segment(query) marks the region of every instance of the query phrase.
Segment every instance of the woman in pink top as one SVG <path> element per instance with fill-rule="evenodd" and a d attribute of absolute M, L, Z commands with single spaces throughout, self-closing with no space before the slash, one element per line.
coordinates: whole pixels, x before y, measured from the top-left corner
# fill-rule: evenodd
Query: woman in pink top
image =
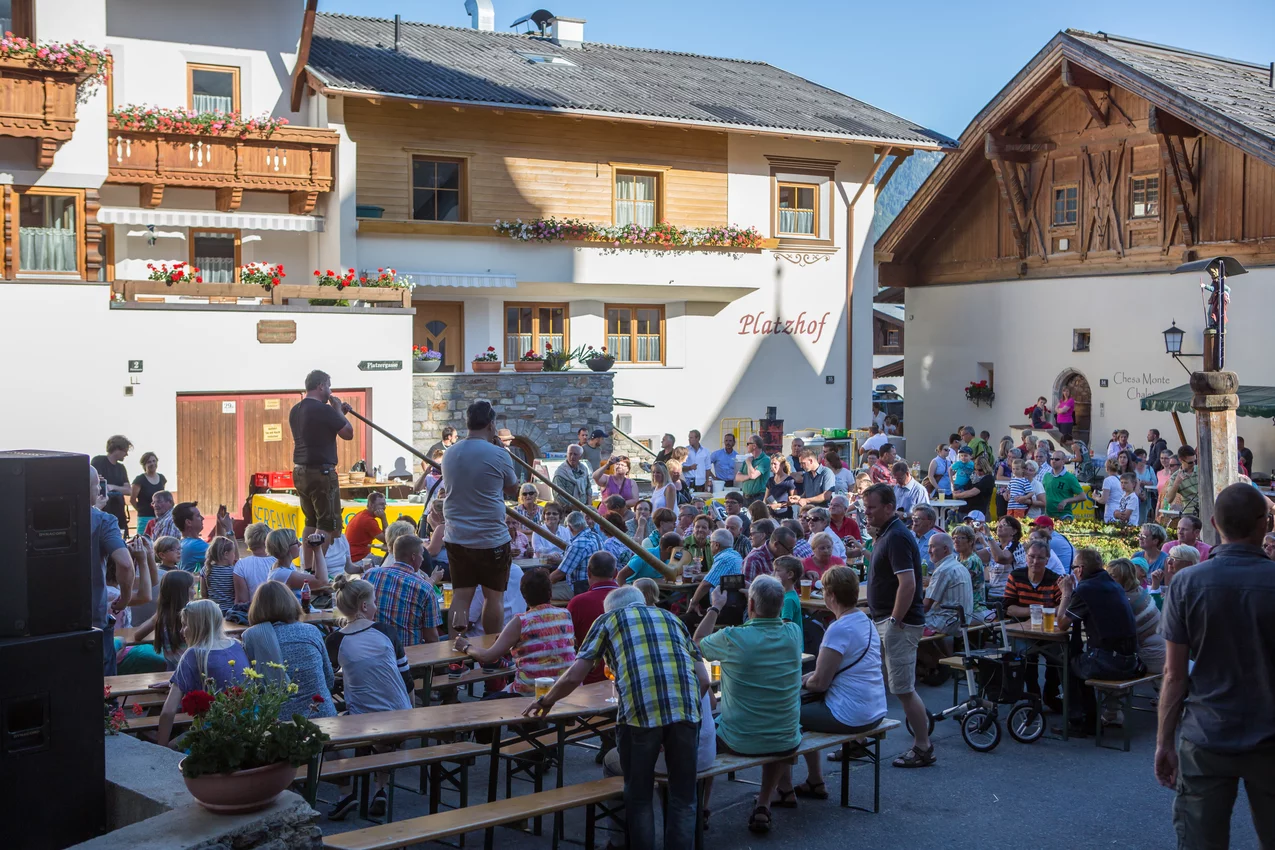
<path fill-rule="evenodd" d="M 1057 427 L 1063 437 L 1073 435 L 1075 402 L 1071 397 L 1071 391 L 1069 387 L 1062 390 L 1062 397 L 1056 408 L 1056 421 Z"/>
<path fill-rule="evenodd" d="M 473 645 L 463 636 L 456 639 L 455 648 L 482 664 L 491 664 L 512 653 L 516 670 L 515 681 L 503 691 L 487 694 L 483 699 L 534 695 L 535 679 L 541 677 L 556 679 L 575 662 L 574 630 L 568 609 L 552 606 L 552 587 L 548 571 L 543 568 L 533 568 L 525 572 L 520 583 L 520 590 L 527 605 L 527 611 L 512 617 L 492 645 L 486 649 Z"/>
<path fill-rule="evenodd" d="M 631 509 L 636 505 L 638 496 L 637 489 L 632 480 L 628 478 L 629 468 L 629 462 L 627 456 L 617 455 L 608 460 L 603 466 L 594 473 L 594 480 L 601 488 L 601 497 L 604 501 L 609 495 L 619 495 L 624 498 L 627 508 Z"/>

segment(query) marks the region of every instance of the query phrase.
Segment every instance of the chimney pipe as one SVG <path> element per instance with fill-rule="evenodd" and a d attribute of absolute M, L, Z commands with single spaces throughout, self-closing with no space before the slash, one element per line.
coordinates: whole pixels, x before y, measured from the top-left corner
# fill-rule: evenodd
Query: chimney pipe
<path fill-rule="evenodd" d="M 465 9 L 471 17 L 473 28 L 480 31 L 489 32 L 494 32 L 495 27 L 494 10 L 491 0 L 466 0 Z"/>
<path fill-rule="evenodd" d="M 400 49 L 401 27 L 401 14 L 395 14 L 394 19 L 394 52 L 398 53 Z"/>
<path fill-rule="evenodd" d="M 1269 70 L 1268 86 L 1273 89 L 1275 89 L 1275 62 L 1271 62 Z"/>
<path fill-rule="evenodd" d="M 551 40 L 560 47 L 576 49 L 581 47 L 584 41 L 584 26 L 586 21 L 582 19 L 559 17 L 550 18 Z"/>

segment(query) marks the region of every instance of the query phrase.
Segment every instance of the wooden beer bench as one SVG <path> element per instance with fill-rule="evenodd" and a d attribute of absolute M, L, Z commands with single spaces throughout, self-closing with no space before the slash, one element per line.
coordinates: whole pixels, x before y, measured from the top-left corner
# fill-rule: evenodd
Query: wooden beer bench
<path fill-rule="evenodd" d="M 1095 746 L 1103 746 L 1104 727 L 1102 721 L 1102 711 L 1114 702 L 1116 708 L 1125 712 L 1123 727 L 1123 752 L 1129 752 L 1131 748 L 1131 712 L 1135 710 L 1132 704 L 1133 691 L 1138 685 L 1148 684 L 1155 685 L 1162 680 L 1162 674 L 1152 674 L 1141 678 L 1128 680 L 1114 680 L 1086 679 L 1085 685 L 1094 688 L 1099 710 L 1095 729 Z"/>
<path fill-rule="evenodd" d="M 582 807 L 586 807 L 585 849 L 593 850 L 595 843 L 595 829 L 598 814 L 610 815 L 615 812 L 606 805 L 623 797 L 624 777 L 610 777 L 594 781 L 566 786 L 536 793 L 414 818 L 325 837 L 322 846 L 336 850 L 391 850 L 423 842 L 451 838 L 486 829 L 485 849 L 490 850 L 494 847 L 494 827 L 559 813 Z M 553 848 L 558 848 L 558 837 L 555 830 Z"/>

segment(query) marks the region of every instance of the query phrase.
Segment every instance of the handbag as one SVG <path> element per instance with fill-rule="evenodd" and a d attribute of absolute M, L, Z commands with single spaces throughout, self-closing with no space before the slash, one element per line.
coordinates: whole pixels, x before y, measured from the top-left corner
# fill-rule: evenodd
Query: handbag
<path fill-rule="evenodd" d="M 855 660 L 839 668 L 829 683 L 829 688 L 822 692 L 812 692 L 802 689 L 801 700 L 802 704 L 819 702 L 824 700 L 833 683 L 839 675 L 855 666 L 862 661 L 871 647 L 874 635 L 879 642 L 880 638 L 873 623 L 868 618 L 869 630 L 868 639 L 863 650 Z"/>

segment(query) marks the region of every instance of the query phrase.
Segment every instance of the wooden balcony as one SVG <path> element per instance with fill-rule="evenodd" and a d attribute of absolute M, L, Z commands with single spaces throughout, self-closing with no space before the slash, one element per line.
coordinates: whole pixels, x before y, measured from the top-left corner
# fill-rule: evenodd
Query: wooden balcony
<path fill-rule="evenodd" d="M 314 211 L 318 194 L 333 188 L 333 154 L 339 138 L 337 132 L 312 128 L 284 126 L 275 131 L 269 138 L 195 135 L 154 132 L 121 131 L 111 119 L 109 131 L 109 172 L 106 183 L 139 185 L 141 206 L 154 208 L 161 204 L 165 186 L 214 189 L 217 193 L 217 210 L 231 212 L 240 206 L 243 191 L 289 192 L 289 207 L 292 214 L 308 214 Z"/>
<path fill-rule="evenodd" d="M 36 139 L 36 163 L 39 168 L 49 168 L 59 147 L 72 137 L 76 123 L 76 86 L 92 72 L 57 71 L 45 69 L 23 59 L 0 59 L 0 136 Z"/>
<path fill-rule="evenodd" d="M 288 304 L 291 299 L 342 300 L 410 309 L 412 305 L 412 290 L 399 288 L 349 287 L 342 290 L 310 284 L 299 285 L 281 284 L 267 292 L 261 286 L 236 283 L 195 283 L 183 282 L 169 285 L 162 281 L 140 280 L 117 280 L 112 283 L 112 293 L 126 302 L 163 302 L 169 297 L 192 299 L 205 299 L 210 303 L 241 303 L 280 306 Z"/>

